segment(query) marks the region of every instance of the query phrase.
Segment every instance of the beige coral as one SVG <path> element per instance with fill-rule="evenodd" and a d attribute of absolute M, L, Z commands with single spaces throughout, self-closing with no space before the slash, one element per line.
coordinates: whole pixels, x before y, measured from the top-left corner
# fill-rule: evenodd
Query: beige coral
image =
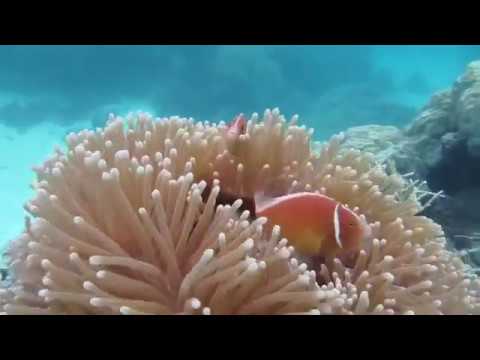
<path fill-rule="evenodd" d="M 36 219 L 27 221 L 25 233 L 12 242 L 9 253 L 15 282 L 0 295 L 6 313 L 151 314 L 276 314 L 297 313 L 320 314 L 410 314 L 479 313 L 478 281 L 458 257 L 446 250 L 441 227 L 429 219 L 418 215 L 421 205 L 405 181 L 399 175 L 389 174 L 367 154 L 352 150 L 340 151 L 341 134 L 319 149 L 311 149 L 311 131 L 296 125 L 296 116 L 288 124 L 278 110 L 267 110 L 261 122 L 255 114 L 249 121 L 246 133 L 236 139 L 228 137 L 226 125 L 175 118 L 154 120 L 144 113 L 132 120 L 127 130 L 122 119 L 112 118 L 105 129 L 72 134 L 67 138 L 68 150 L 65 154 L 59 150 L 38 169 L 37 196 L 25 207 Z M 276 225 L 269 234 L 264 226 L 266 220 L 247 210 L 241 211 L 241 199 L 218 205 L 219 200 L 226 194 L 248 200 L 259 186 L 274 195 L 303 191 L 318 191 L 334 198 L 366 217 L 373 230 L 373 237 L 365 241 L 359 254 L 353 257 L 299 260 Z"/>

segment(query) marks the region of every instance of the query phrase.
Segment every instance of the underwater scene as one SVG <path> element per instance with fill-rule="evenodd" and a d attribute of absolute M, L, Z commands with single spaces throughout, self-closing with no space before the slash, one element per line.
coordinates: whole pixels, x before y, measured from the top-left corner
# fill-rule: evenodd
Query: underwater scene
<path fill-rule="evenodd" d="M 151 314 L 230 315 L 376 315 L 449 315 L 480 314 L 480 213 L 476 207 L 480 200 L 480 46 L 474 45 L 301 45 L 158 45 L 154 46 L 64 45 L 0 45 L 0 271 L 0 314 L 142 315 Z"/>

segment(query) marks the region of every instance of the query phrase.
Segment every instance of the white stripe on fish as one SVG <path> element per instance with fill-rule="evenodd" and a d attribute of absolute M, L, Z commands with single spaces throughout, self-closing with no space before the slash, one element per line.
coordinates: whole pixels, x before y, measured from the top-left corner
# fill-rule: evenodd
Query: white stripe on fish
<path fill-rule="evenodd" d="M 334 212 L 334 219 L 333 217 L 334 224 L 334 228 L 335 238 L 336 242 L 340 248 L 344 248 L 343 247 L 340 236 L 340 228 L 339 213 L 340 203 L 337 203 Z"/>

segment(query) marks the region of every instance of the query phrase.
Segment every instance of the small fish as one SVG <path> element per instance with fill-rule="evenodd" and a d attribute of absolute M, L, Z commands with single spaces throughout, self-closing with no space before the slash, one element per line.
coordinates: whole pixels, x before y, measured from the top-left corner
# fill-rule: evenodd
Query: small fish
<path fill-rule="evenodd" d="M 227 145 L 230 153 L 237 156 L 239 149 L 239 142 L 238 140 L 240 136 L 245 134 L 247 129 L 247 120 L 243 114 L 240 114 L 234 118 L 228 126 L 227 133 Z"/>
<path fill-rule="evenodd" d="M 240 114 L 234 118 L 228 126 L 228 135 L 233 136 L 238 136 L 244 134 L 245 134 L 247 125 L 247 120 L 243 113 Z"/>
<path fill-rule="evenodd" d="M 266 196 L 261 192 L 256 192 L 255 197 L 255 208 L 257 217 L 264 216 L 269 220 L 270 225 L 276 224 L 281 227 L 282 233 L 302 256 L 335 256 L 342 253 L 348 253 L 359 250 L 363 240 L 371 235 L 371 230 L 367 223 L 354 212 L 332 198 L 320 194 L 304 192 L 286 195 L 274 198 Z"/>

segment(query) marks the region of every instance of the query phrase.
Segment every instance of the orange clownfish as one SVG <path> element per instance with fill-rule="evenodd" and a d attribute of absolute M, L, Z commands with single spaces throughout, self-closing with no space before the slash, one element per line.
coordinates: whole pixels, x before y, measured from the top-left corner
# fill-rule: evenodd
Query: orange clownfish
<path fill-rule="evenodd" d="M 227 142 L 229 150 L 233 155 L 237 155 L 238 149 L 238 139 L 240 135 L 245 135 L 247 128 L 247 120 L 243 114 L 240 114 L 234 118 L 228 125 L 227 132 Z"/>
<path fill-rule="evenodd" d="M 266 197 L 263 193 L 255 193 L 255 209 L 257 217 L 265 216 L 271 225 L 276 224 L 280 226 L 282 233 L 300 254 L 307 256 L 334 256 L 338 254 L 359 250 L 363 240 L 371 235 L 371 229 L 364 219 L 332 198 L 316 193 L 301 192 L 273 198 Z"/>

